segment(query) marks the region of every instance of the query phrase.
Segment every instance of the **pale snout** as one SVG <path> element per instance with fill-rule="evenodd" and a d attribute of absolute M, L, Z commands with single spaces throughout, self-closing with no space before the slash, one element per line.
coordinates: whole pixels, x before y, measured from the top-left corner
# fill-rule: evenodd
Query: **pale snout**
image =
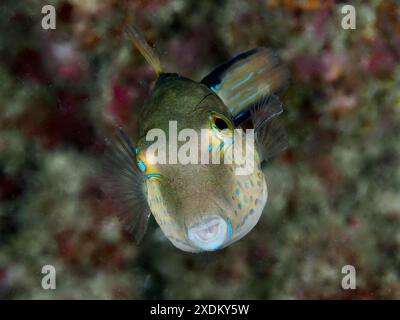
<path fill-rule="evenodd" d="M 218 249 L 225 241 L 227 237 L 227 224 L 223 218 L 216 216 L 208 220 L 200 223 L 193 226 L 188 229 L 188 235 L 189 239 L 194 246 L 200 249 L 209 251 Z"/>

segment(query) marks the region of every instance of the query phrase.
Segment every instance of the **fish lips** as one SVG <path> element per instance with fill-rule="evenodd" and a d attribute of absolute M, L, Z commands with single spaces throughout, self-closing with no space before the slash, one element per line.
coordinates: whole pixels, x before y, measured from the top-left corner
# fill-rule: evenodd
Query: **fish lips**
<path fill-rule="evenodd" d="M 193 226 L 188 229 L 188 237 L 192 245 L 199 249 L 207 251 L 211 251 L 216 250 L 222 247 L 227 238 L 228 227 L 226 222 L 222 217 L 216 216 L 208 220 L 200 223 Z"/>

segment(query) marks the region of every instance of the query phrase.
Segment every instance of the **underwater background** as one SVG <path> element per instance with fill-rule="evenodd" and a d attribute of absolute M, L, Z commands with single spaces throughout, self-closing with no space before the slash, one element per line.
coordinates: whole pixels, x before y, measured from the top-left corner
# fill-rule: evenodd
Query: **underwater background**
<path fill-rule="evenodd" d="M 356 8 L 356 30 L 346 30 L 341 27 L 343 1 L 323 0 L 220 0 L 216 1 L 180 0 L 36 0 L 15 1 L 1 0 L 0 5 L 0 299 L 284 299 L 400 299 L 400 3 L 395 0 L 348 1 Z M 148 232 L 140 246 L 136 244 L 112 212 L 113 208 L 99 189 L 99 161 L 104 149 L 104 137 L 110 134 L 116 122 L 133 132 L 137 122 L 136 111 L 148 96 L 155 77 L 151 68 L 123 35 L 123 28 L 133 21 L 159 53 L 165 68 L 198 81 L 218 64 L 243 51 L 262 46 L 275 50 L 290 70 L 291 82 L 281 96 L 285 111 L 282 116 L 290 144 L 289 149 L 269 163 L 266 170 L 269 190 L 269 200 L 259 223 L 245 238 L 223 250 L 211 253 L 191 254 L 179 251 L 166 239 L 152 217 Z M 57 13 L 56 31 L 41 29 L 42 7 L 47 4 L 55 5 Z M 57 272 L 57 290 L 44 290 L 41 285 L 43 265 L 53 265 Z M 343 265 L 355 266 L 357 290 L 345 290 L 341 287 Z"/>

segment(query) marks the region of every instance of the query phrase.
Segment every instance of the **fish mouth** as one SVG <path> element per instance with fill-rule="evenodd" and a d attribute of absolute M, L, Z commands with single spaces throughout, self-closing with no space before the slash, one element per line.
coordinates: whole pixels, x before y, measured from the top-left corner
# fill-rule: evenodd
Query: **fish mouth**
<path fill-rule="evenodd" d="M 191 227 L 188 230 L 188 235 L 189 239 L 193 245 L 200 249 L 208 251 L 216 250 L 225 242 L 227 235 L 227 224 L 223 218 L 216 216 L 206 221 Z"/>

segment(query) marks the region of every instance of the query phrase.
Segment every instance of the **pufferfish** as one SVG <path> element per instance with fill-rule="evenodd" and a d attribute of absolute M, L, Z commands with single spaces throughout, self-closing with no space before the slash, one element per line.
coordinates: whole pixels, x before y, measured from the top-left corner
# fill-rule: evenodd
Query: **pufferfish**
<path fill-rule="evenodd" d="M 134 27 L 128 27 L 127 33 L 134 44 L 154 70 L 159 75 L 150 96 L 145 102 L 139 115 L 139 137 L 134 140 L 120 127 L 111 140 L 107 140 L 105 190 L 115 201 L 119 216 L 126 224 L 138 242 L 143 239 L 151 213 L 164 234 L 176 248 L 188 252 L 214 251 L 224 248 L 244 237 L 257 223 L 266 205 L 268 196 L 266 176 L 263 171 L 264 162 L 287 147 L 284 130 L 275 120 L 283 111 L 282 104 L 275 94 L 286 85 L 288 73 L 271 50 L 261 47 L 241 53 L 216 68 L 199 82 L 191 80 L 175 73 L 163 73 L 160 61 L 154 50 L 146 42 L 143 35 Z M 146 151 L 152 143 L 145 138 L 150 130 L 156 128 L 163 130 L 169 140 L 170 121 L 176 121 L 177 131 L 190 127 L 197 132 L 207 130 L 209 137 L 206 146 L 210 155 L 222 157 L 235 142 L 234 130 L 238 128 L 253 128 L 255 142 L 249 150 L 254 160 L 253 171 L 244 175 L 238 175 L 235 170 L 239 164 L 222 162 L 218 164 L 184 163 L 156 163 L 148 158 Z M 184 145 L 185 141 L 179 141 L 178 146 Z M 199 150 L 205 146 L 202 140 Z"/>

